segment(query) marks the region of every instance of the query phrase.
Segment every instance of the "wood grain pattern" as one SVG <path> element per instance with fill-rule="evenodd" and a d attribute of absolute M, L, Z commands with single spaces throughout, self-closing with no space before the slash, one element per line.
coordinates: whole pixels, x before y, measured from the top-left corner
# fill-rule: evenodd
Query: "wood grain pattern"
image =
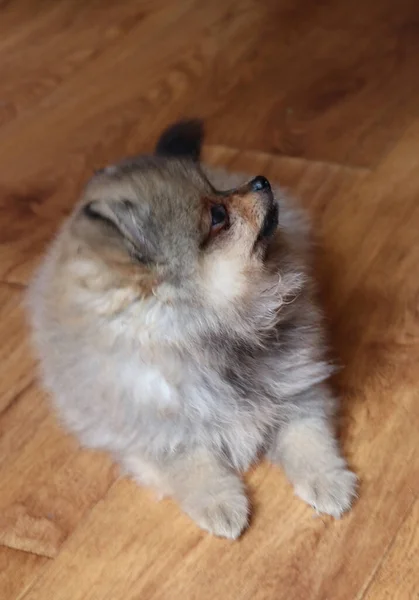
<path fill-rule="evenodd" d="M 417 76 L 419 5 L 413 0 L 362 3 L 300 0 L 227 0 L 204 3 L 193 0 L 126 0 L 122 3 L 73 0 L 0 2 L 0 537 L 0 598 L 9 600 L 161 600 L 225 598 L 229 600 L 408 600 L 418 598 L 419 404 L 419 80 Z M 126 155 L 150 150 L 162 126 L 182 115 L 203 116 L 208 131 L 205 158 L 209 163 L 248 173 L 262 173 L 283 186 L 309 210 L 319 244 L 314 257 L 336 358 L 344 367 L 333 382 L 342 399 L 341 437 L 345 452 L 361 479 L 360 496 L 352 512 L 340 521 L 317 517 L 297 498 L 281 472 L 264 462 L 246 476 L 254 509 L 251 529 L 237 542 L 220 541 L 200 532 L 169 499 L 158 504 L 149 492 L 118 476 L 107 457 L 83 450 L 61 430 L 35 377 L 35 363 L 29 348 L 22 301 L 27 282 L 42 251 L 94 168 Z"/>
<path fill-rule="evenodd" d="M 80 451 L 76 442 L 62 432 L 51 415 L 45 412 L 45 398 L 29 391 L 13 409 L 13 415 L 7 414 L 1 420 L 4 432 L 1 445 L 4 459 L 0 468 L 0 479 L 2 483 L 0 498 L 0 544 L 20 550 L 25 550 L 38 555 L 50 557 L 56 556 L 62 544 L 93 504 L 101 499 L 114 479 L 116 473 L 107 458 Z"/>
<path fill-rule="evenodd" d="M 63 542 L 89 508 L 102 497 L 115 477 L 115 471 L 106 457 L 99 457 L 93 460 L 90 453 L 80 451 L 75 440 L 63 435 L 50 412 L 44 394 L 37 385 L 34 362 L 28 347 L 27 333 L 22 304 L 22 287 L 1 283 L 0 288 L 0 333 L 2 340 L 0 359 L 0 544 L 12 548 L 47 557 L 56 556 Z"/>
<path fill-rule="evenodd" d="M 364 600 L 375 600 L 384 598 L 394 600 L 414 599 L 419 597 L 418 581 L 419 549 L 419 502 L 416 501 L 403 524 L 376 575 L 366 595 Z"/>
<path fill-rule="evenodd" d="M 417 110 L 416 59 L 419 10 L 416 0 L 386 1 L 366 5 L 361 14 L 346 0 L 333 10 L 330 2 L 312 4 L 306 0 L 293 1 L 219 0 L 210 3 L 128 0 L 118 15 L 111 3 L 93 3 L 91 8 L 66 1 L 42 4 L 34 20 L 31 10 L 22 25 L 16 25 L 27 3 L 11 3 L 5 7 L 9 33 L 4 43 L 8 69 L 5 73 L 10 91 L 4 99 L 6 115 L 2 129 L 1 164 L 4 180 L 16 184 L 20 179 L 35 176 L 42 163 L 47 168 L 61 160 L 82 153 L 88 140 L 100 140 L 101 149 L 96 148 L 98 160 L 115 152 L 121 155 L 141 149 L 168 119 L 184 112 L 202 115 L 209 122 L 210 141 L 230 146 L 354 164 L 373 165 L 392 146 Z M 43 145 L 42 156 L 34 156 L 44 132 L 48 131 L 48 145 Z M 29 60 L 23 61 L 19 49 L 25 42 L 31 50 Z M 30 70 L 29 82 L 22 89 L 22 68 Z M 16 108 L 23 98 L 29 98 L 30 108 Z M 231 127 L 231 114 L 246 127 Z M 18 143 L 23 127 L 25 144 Z M 33 77 L 40 91 L 34 92 Z"/>
<path fill-rule="evenodd" d="M 34 379 L 34 361 L 30 354 L 27 340 L 22 303 L 22 288 L 18 287 L 12 287 L 0 282 L 0 337 L 2 341 L 0 347 L 0 416 L 10 404 L 19 400 L 19 396 L 31 385 Z M 9 377 L 12 372 L 14 377 Z"/>
<path fill-rule="evenodd" d="M 41 570 L 44 565 L 48 562 L 49 559 L 25 552 L 21 552 L 5 547 L 0 546 L 0 597 L 6 600 L 16 598 L 31 582 L 35 573 Z"/>

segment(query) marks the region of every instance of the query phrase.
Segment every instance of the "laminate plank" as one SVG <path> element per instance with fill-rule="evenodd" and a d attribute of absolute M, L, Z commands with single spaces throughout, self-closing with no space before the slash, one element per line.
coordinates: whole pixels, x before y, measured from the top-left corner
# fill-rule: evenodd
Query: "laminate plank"
<path fill-rule="evenodd" d="M 37 575 L 49 559 L 25 552 L 21 552 L 5 547 L 0 547 L 0 597 L 5 600 L 13 599 L 26 589 L 29 584 Z"/>
<path fill-rule="evenodd" d="M 26 345 L 27 334 L 22 322 L 22 314 L 18 304 L 22 294 L 3 285 L 1 289 L 8 300 L 0 312 L 0 322 L 3 328 L 5 343 L 2 347 L 0 400 L 3 408 L 0 415 L 0 545 L 48 557 L 55 556 L 67 537 L 87 512 L 104 494 L 116 477 L 116 471 L 107 457 L 80 450 L 76 441 L 64 433 L 55 420 L 44 393 L 39 386 L 32 359 Z"/>
<path fill-rule="evenodd" d="M 0 468 L 0 479 L 2 483 L 2 490 L 0 496 L 0 544 L 14 549 L 27 551 L 40 556 L 53 557 L 57 555 L 62 544 L 94 505 L 101 499 L 115 478 L 116 472 L 108 458 L 78 449 L 76 441 L 65 435 L 50 414 L 42 422 L 34 424 L 25 415 L 34 411 L 32 404 L 37 399 L 29 394 L 21 405 L 13 426 L 14 437 L 3 442 L 1 446 L 8 445 L 8 460 L 3 462 Z M 25 428 L 33 426 L 30 436 Z M 20 435 L 24 436 L 23 442 L 19 439 Z M 41 406 L 37 412 L 43 412 Z"/>
<path fill-rule="evenodd" d="M 0 420 L 2 412 L 34 381 L 34 367 L 35 361 L 30 353 L 22 301 L 23 296 L 22 289 L 9 286 L 0 283 L 0 410 Z"/>
<path fill-rule="evenodd" d="M 388 553 L 375 576 L 372 584 L 362 598 L 366 600 L 380 600 L 384 599 L 395 600 L 413 600 L 419 597 L 418 577 L 419 553 L 419 501 L 416 500 L 396 537 Z"/>
<path fill-rule="evenodd" d="M 35 177 L 41 165 L 50 169 L 60 158 L 76 156 L 88 145 L 96 144 L 97 159 L 146 149 L 168 119 L 187 113 L 204 117 L 209 125 L 211 143 L 361 166 L 374 166 L 392 147 L 412 119 L 418 116 L 416 66 L 418 6 L 414 0 L 402 0 L 396 5 L 391 0 L 363 5 L 362 17 L 349 0 L 332 6 L 330 2 L 318 3 L 269 0 L 261 4 L 255 0 L 199 3 L 188 0 L 176 4 L 168 0 L 157 3 L 125 3 L 119 10 L 108 3 L 89 6 L 62 2 L 53 9 L 44 7 L 38 19 L 46 21 L 46 31 L 35 29 L 31 19 L 27 41 L 36 40 L 38 45 L 24 62 L 19 51 L 26 37 L 9 44 L 4 76 L 10 91 L 5 94 L 5 113 L 13 113 L 17 118 L 6 117 L 2 129 L 1 167 L 3 180 L 13 185 Z M 37 150 L 42 139 L 42 154 Z"/>
<path fill-rule="evenodd" d="M 123 40 L 132 27 L 147 16 L 153 3 L 156 8 L 157 3 L 144 2 L 104 3 L 97 0 L 88 2 L 59 0 L 55 2 L 18 0 L 0 7 L 0 54 L 2 58 L 0 66 L 0 78 L 2 82 L 0 109 L 0 126 L 10 122 L 27 112 L 41 106 L 48 96 L 64 82 L 101 54 L 104 50 L 109 50 L 113 43 Z M 22 47 L 26 48 L 26 58 L 22 61 Z"/>

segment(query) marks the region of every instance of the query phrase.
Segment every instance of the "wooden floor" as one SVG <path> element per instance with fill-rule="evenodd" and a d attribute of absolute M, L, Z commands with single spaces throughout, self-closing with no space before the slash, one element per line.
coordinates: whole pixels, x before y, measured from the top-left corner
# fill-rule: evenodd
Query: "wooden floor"
<path fill-rule="evenodd" d="M 403 600 L 419 598 L 419 4 L 417 0 L 319 0 L 121 0 L 6 0 L 0 1 L 0 517 L 0 598 L 34 600 Z M 265 175 L 287 187 L 310 210 L 320 242 L 318 270 L 335 352 L 344 367 L 335 383 L 343 399 L 342 440 L 345 452 L 361 479 L 360 497 L 351 514 L 340 521 L 314 517 L 311 510 L 296 498 L 282 473 L 265 463 L 247 477 L 255 511 L 251 528 L 238 543 L 215 539 L 199 531 L 170 501 L 155 503 L 151 494 L 120 478 L 107 457 L 85 451 L 57 425 L 36 379 L 21 303 L 27 282 L 40 254 L 92 170 L 125 155 L 150 150 L 160 129 L 178 116 L 204 117 L 208 131 L 206 155 L 209 162 Z"/>

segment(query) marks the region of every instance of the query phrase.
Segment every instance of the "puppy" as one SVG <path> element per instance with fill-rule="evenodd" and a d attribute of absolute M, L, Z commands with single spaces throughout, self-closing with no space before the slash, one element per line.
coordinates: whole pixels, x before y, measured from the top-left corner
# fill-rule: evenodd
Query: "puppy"
<path fill-rule="evenodd" d="M 321 314 L 313 299 L 312 282 L 307 262 L 308 230 L 304 219 L 262 175 L 244 183 L 242 178 L 221 172 L 206 173 L 199 163 L 202 129 L 197 122 L 181 122 L 164 131 L 154 155 L 128 160 L 94 175 L 77 206 L 48 251 L 29 292 L 30 315 L 44 380 L 64 424 L 85 446 L 108 451 L 135 480 L 177 500 L 184 511 L 202 528 L 218 536 L 236 539 L 248 524 L 249 504 L 240 475 L 264 454 L 283 468 L 299 496 L 319 512 L 338 517 L 349 508 L 355 494 L 356 478 L 341 455 L 331 422 L 337 403 L 326 381 L 332 370 L 325 359 Z"/>

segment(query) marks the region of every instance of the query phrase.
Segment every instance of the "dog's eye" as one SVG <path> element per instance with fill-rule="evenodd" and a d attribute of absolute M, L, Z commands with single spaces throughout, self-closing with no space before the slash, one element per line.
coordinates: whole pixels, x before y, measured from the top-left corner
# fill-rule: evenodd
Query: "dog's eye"
<path fill-rule="evenodd" d="M 216 233 L 228 225 L 228 214 L 226 208 L 222 204 L 218 204 L 211 207 L 211 225 L 212 233 Z"/>

